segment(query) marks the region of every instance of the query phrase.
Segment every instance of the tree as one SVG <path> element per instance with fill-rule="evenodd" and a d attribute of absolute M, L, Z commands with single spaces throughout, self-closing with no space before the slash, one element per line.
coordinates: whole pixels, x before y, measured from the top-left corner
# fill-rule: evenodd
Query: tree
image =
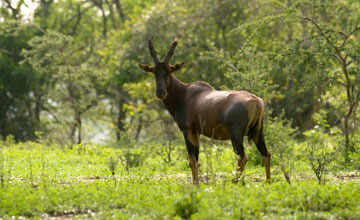
<path fill-rule="evenodd" d="M 346 111 L 341 106 L 340 109 L 336 109 L 342 122 L 342 128 L 345 140 L 345 154 L 347 155 L 349 151 L 353 149 L 353 144 L 350 139 L 350 135 L 354 132 L 354 128 L 351 128 L 350 121 L 353 115 L 355 115 L 360 102 L 360 76 L 359 72 L 360 58 L 360 42 L 356 40 L 355 36 L 360 31 L 360 6 L 354 2 L 347 3 L 341 2 L 337 2 L 330 5 L 324 4 L 316 5 L 316 1 L 313 1 L 312 8 L 312 15 L 300 14 L 299 18 L 308 22 L 315 30 L 312 37 L 323 47 L 323 52 L 335 61 L 331 64 L 336 70 L 329 70 L 329 78 L 334 84 L 334 86 L 344 89 L 346 94 Z M 320 23 L 317 18 L 317 14 L 323 15 L 326 14 L 327 16 L 332 15 L 336 16 L 341 25 L 333 24 L 335 25 L 324 25 Z"/>
<path fill-rule="evenodd" d="M 67 129 L 71 142 L 82 143 L 82 117 L 88 110 L 96 106 L 99 98 L 96 89 L 96 80 L 101 80 L 102 73 L 93 66 L 90 58 L 81 56 L 81 53 L 74 53 L 74 45 L 71 37 L 55 32 L 44 32 L 44 36 L 33 38 L 29 43 L 31 49 L 22 51 L 25 59 L 35 70 L 41 73 L 50 75 L 51 81 L 55 82 L 54 90 L 50 91 L 47 98 L 48 104 L 46 108 L 53 119 Z M 68 113 L 68 110 L 72 111 L 71 122 L 63 117 Z"/>
<path fill-rule="evenodd" d="M 16 140 L 31 140 L 35 138 L 35 132 L 40 126 L 39 116 L 41 106 L 37 101 L 36 87 L 39 86 L 38 82 L 35 80 L 36 76 L 36 72 L 28 65 L 19 62 L 24 58 L 21 54 L 21 50 L 28 47 L 27 42 L 36 32 L 31 28 L 20 29 L 17 21 L 10 20 L 0 24 L 0 94 L 0 134 L 4 139 L 10 134 L 14 135 Z"/>
<path fill-rule="evenodd" d="M 296 100 L 294 104 L 300 102 L 303 107 L 311 103 L 312 109 L 307 110 L 309 117 L 321 108 L 331 108 L 330 117 L 338 117 L 340 124 L 334 120 L 333 125 L 339 125 L 343 130 L 345 155 L 351 150 L 354 143 L 350 140 L 355 131 L 357 118 L 356 111 L 359 104 L 360 93 L 359 56 L 359 35 L 360 25 L 359 6 L 356 2 L 328 1 L 288 1 L 287 5 L 278 1 L 269 3 L 276 8 L 263 7 L 262 13 L 250 22 L 240 26 L 236 31 L 241 34 L 248 30 L 251 32 L 245 46 L 253 48 L 257 53 L 261 52 L 269 55 L 264 60 L 267 64 L 270 75 L 268 79 L 279 83 L 279 88 L 296 92 L 292 94 L 287 91 L 282 91 L 281 95 L 287 95 L 291 99 Z M 277 38 L 268 42 L 269 36 L 273 32 Z M 341 97 L 345 102 L 333 102 Z M 306 94 L 306 96 L 299 100 L 299 95 Z M 284 34 L 282 29 L 286 29 L 289 34 Z M 286 105 L 286 111 L 292 110 Z M 259 68 L 265 71 L 265 66 Z M 278 104 L 280 100 L 273 100 Z"/>

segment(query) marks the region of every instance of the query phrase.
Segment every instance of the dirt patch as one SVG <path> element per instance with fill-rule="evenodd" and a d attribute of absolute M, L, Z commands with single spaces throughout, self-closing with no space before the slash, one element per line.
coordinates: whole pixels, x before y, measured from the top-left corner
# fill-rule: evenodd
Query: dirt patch
<path fill-rule="evenodd" d="M 353 174 L 351 175 L 338 175 L 336 176 L 337 178 L 345 181 L 348 180 L 360 180 L 360 175 L 357 175 Z"/>
<path fill-rule="evenodd" d="M 71 211 L 60 213 L 52 214 L 48 214 L 46 213 L 41 216 L 44 219 L 72 219 L 75 217 L 85 217 L 83 218 L 90 217 L 95 217 L 96 212 L 94 212 L 90 210 L 86 211 Z"/>

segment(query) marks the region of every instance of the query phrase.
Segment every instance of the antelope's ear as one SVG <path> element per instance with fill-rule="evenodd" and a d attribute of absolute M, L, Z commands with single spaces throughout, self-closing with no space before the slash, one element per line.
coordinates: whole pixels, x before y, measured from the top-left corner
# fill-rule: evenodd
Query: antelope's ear
<path fill-rule="evenodd" d="M 184 62 L 180 62 L 182 63 L 176 63 L 175 65 L 171 66 L 171 72 L 175 72 L 180 70 L 184 65 Z"/>
<path fill-rule="evenodd" d="M 147 72 L 154 72 L 154 70 L 155 68 L 151 66 L 143 64 L 138 64 L 138 65 L 142 71 Z"/>

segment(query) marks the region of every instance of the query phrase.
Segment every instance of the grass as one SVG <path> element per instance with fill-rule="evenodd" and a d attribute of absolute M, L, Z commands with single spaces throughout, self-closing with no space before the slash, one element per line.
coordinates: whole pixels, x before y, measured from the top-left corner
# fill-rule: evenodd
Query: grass
<path fill-rule="evenodd" d="M 201 155 L 203 181 L 199 187 L 191 186 L 191 173 L 187 165 L 186 157 L 180 157 L 174 164 L 167 164 L 155 155 L 148 155 L 141 166 L 127 170 L 120 164 L 110 170 L 109 160 L 123 153 L 122 149 L 109 148 L 102 146 L 90 146 L 82 145 L 69 148 L 58 146 L 47 146 L 36 143 L 20 143 L 2 148 L 3 171 L 5 178 L 4 188 L 0 189 L 0 217 L 6 219 L 14 217 L 38 218 L 119 219 L 280 219 L 357 219 L 360 214 L 360 182 L 358 178 L 343 179 L 331 174 L 326 185 L 319 185 L 314 176 L 303 164 L 299 163 L 299 168 L 294 170 L 292 185 L 288 185 L 274 165 L 272 172 L 274 177 L 271 184 L 264 182 L 265 173 L 263 167 L 250 164 L 246 168 L 245 178 L 236 185 L 230 183 L 235 162 L 231 148 L 224 148 L 220 154 L 212 153 L 210 162 L 205 159 L 205 155 Z M 116 186 L 111 171 L 115 170 Z M 210 178 L 205 178 L 206 173 Z"/>

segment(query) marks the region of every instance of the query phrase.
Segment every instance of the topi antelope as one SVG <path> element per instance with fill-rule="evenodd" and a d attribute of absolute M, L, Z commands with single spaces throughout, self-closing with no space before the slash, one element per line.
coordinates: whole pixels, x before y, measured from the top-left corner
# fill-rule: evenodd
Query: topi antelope
<path fill-rule="evenodd" d="M 177 39 L 173 42 L 164 60 L 160 61 L 152 43 L 152 37 L 148 42 L 148 47 L 155 64 L 154 66 L 139 64 L 139 67 L 145 72 L 150 72 L 154 73 L 156 81 L 156 96 L 161 99 L 179 127 L 184 136 L 190 162 L 189 165 L 192 171 L 192 178 L 195 185 L 199 185 L 199 178 L 198 174 L 199 138 L 200 134 L 219 140 L 231 140 L 235 153 L 241 157 L 238 160 L 238 172 L 234 180 L 235 183 L 243 171 L 248 159 L 244 151 L 243 140 L 245 135 L 256 144 L 257 148 L 262 155 L 265 166 L 266 174 L 266 178 L 270 180 L 270 163 L 271 155 L 266 146 L 264 138 L 263 127 L 264 103 L 262 99 L 246 91 L 217 91 L 207 83 L 199 81 L 187 84 L 182 82 L 174 76 L 174 72 L 178 71 L 184 66 L 184 62 L 171 65 L 170 60 L 177 45 Z"/>

